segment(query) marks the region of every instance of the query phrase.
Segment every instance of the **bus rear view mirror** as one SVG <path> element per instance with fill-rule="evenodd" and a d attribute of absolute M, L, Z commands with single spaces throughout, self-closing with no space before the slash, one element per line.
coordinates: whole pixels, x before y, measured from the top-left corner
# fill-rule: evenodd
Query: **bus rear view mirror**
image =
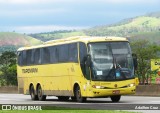
<path fill-rule="evenodd" d="M 134 68 L 136 71 L 138 66 L 137 55 L 133 53 L 132 56 L 133 58 Z"/>
<path fill-rule="evenodd" d="M 86 66 L 90 67 L 91 63 L 91 55 L 88 54 L 86 60 Z"/>

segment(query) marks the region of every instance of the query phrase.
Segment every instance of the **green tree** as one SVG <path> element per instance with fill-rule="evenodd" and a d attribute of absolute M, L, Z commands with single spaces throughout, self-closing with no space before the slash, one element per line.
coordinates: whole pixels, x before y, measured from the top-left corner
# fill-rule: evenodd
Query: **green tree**
<path fill-rule="evenodd" d="M 16 54 L 13 52 L 7 51 L 3 53 L 2 54 L 0 57 L 0 65 L 1 77 L 1 81 L 3 81 L 3 84 L 1 85 L 17 85 L 17 79 L 16 74 L 17 76 L 16 63 Z"/>
<path fill-rule="evenodd" d="M 149 41 L 145 40 L 138 40 L 133 42 L 132 41 L 131 45 L 133 53 L 135 53 L 137 55 L 138 61 L 138 67 L 136 71 L 136 75 L 138 76 L 140 83 L 145 84 L 145 80 L 148 84 L 148 74 L 153 73 L 151 72 L 150 59 L 154 59 L 158 58 L 158 51 L 160 51 L 160 46 L 153 44 L 152 45 Z"/>

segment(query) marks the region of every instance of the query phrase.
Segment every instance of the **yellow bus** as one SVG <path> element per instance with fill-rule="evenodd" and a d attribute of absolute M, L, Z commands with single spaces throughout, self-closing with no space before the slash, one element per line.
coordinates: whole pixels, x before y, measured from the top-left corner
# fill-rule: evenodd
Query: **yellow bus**
<path fill-rule="evenodd" d="M 134 70 L 137 66 L 133 63 L 137 60 L 132 57 L 131 49 L 128 41 L 126 38 L 118 37 L 91 37 L 85 36 L 81 37 L 77 36 L 64 39 L 54 40 L 46 42 L 43 44 L 38 46 L 24 47 L 17 49 L 18 62 L 17 69 L 18 85 L 19 93 L 31 95 L 31 100 L 38 100 L 42 101 L 46 99 L 46 96 L 57 96 L 59 100 L 69 100 L 70 98 L 74 101 L 82 102 L 86 101 L 86 98 L 109 97 L 111 98 L 112 102 L 118 102 L 122 95 L 134 94 L 136 81 L 135 82 Z"/>

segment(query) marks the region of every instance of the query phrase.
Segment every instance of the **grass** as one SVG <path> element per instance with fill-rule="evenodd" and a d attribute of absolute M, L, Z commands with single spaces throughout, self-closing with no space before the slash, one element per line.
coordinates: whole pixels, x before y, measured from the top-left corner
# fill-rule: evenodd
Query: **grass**
<path fill-rule="evenodd" d="M 39 40 L 29 36 L 26 36 L 25 39 L 29 41 L 31 45 L 37 45 L 42 44 L 42 41 Z"/>
<path fill-rule="evenodd" d="M 137 27 L 135 28 L 139 27 L 143 27 L 141 26 L 146 27 L 158 27 L 156 26 L 160 25 L 160 19 L 159 18 L 151 17 L 139 17 L 135 19 L 131 22 L 130 23 L 118 26 L 108 27 L 108 29 L 115 30 L 115 31 L 119 30 L 123 30 L 125 28 L 130 29 L 128 28 Z"/>
<path fill-rule="evenodd" d="M 32 113 L 30 112 L 35 113 L 136 113 L 134 112 L 122 111 L 108 110 L 49 110 L 35 111 L 16 111 L 18 110 L 12 111 L 2 111 L 1 109 L 0 113 Z"/>
<path fill-rule="evenodd" d="M 0 105 L 0 113 L 31 113 L 29 112 L 36 113 L 134 113 L 136 112 L 132 112 L 117 110 L 86 110 L 79 108 L 68 108 L 62 107 L 48 106 L 42 106 L 42 110 L 27 110 L 29 111 L 25 110 L 9 110 L 11 111 L 7 110 L 9 111 L 5 110 L 1 110 L 2 105 L 1 107 Z"/>

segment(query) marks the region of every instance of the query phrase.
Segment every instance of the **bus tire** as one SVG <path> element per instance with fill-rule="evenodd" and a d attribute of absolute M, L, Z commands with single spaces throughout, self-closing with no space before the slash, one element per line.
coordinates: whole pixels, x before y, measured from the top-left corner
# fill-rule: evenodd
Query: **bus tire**
<path fill-rule="evenodd" d="M 31 99 L 34 100 L 38 100 L 38 97 L 35 93 L 34 87 L 35 86 L 31 85 L 30 90 Z"/>
<path fill-rule="evenodd" d="M 41 101 L 45 101 L 46 99 L 46 95 L 43 95 L 43 91 L 42 90 L 41 85 L 38 85 L 37 91 L 38 99 Z"/>
<path fill-rule="evenodd" d="M 72 99 L 71 100 L 75 102 L 76 101 L 76 97 L 74 96 L 70 98 Z"/>
<path fill-rule="evenodd" d="M 114 102 L 119 102 L 121 97 L 121 95 L 115 95 L 117 96 L 112 96 L 110 97 L 113 103 Z"/>
<path fill-rule="evenodd" d="M 58 96 L 58 100 L 63 101 L 68 101 L 69 100 L 69 96 Z"/>
<path fill-rule="evenodd" d="M 85 102 L 86 101 L 86 97 L 82 97 L 81 92 L 79 85 L 76 87 L 75 93 L 77 102 Z"/>

